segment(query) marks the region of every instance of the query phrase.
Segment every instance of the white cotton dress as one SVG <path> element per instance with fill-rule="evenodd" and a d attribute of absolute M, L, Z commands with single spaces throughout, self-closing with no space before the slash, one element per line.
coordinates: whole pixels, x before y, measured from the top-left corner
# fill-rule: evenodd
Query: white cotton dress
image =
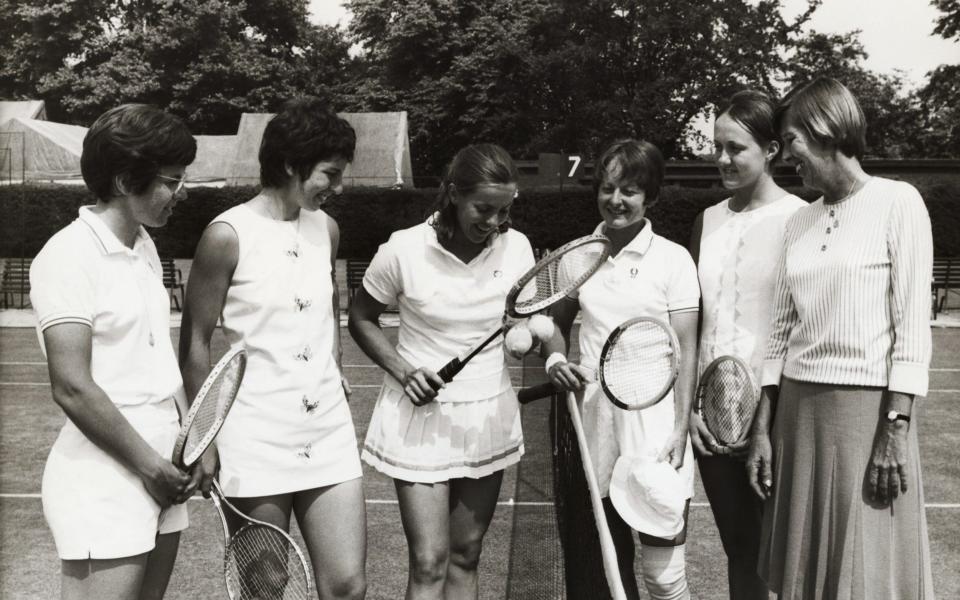
<path fill-rule="evenodd" d="M 221 466 L 220 480 L 226 496 L 251 497 L 279 494 L 332 485 L 362 476 L 354 427 L 334 355 L 335 330 L 340 325 L 333 317 L 329 218 L 323 211 L 302 211 L 295 221 L 276 221 L 258 214 L 244 204 L 222 213 L 213 222 L 224 222 L 234 229 L 239 241 L 239 258 L 221 314 L 223 330 L 231 345 L 243 345 L 248 353 L 248 363 L 239 394 L 217 440 Z"/>

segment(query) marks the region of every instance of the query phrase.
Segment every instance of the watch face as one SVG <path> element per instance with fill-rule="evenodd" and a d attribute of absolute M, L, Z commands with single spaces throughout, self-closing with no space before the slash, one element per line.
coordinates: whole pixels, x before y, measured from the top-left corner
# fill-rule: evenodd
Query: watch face
<path fill-rule="evenodd" d="M 898 413 L 892 410 L 888 412 L 886 416 L 888 421 L 893 421 L 897 419 Z"/>

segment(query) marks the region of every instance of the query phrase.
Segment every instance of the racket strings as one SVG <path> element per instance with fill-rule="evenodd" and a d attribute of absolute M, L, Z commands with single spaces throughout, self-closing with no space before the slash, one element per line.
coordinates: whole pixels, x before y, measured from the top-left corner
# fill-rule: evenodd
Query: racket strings
<path fill-rule="evenodd" d="M 553 260 L 544 264 L 532 279 L 525 284 L 517 296 L 515 311 L 520 314 L 531 314 L 552 303 L 577 288 L 597 270 L 607 255 L 605 242 L 599 241 L 590 241 L 553 256 Z"/>
<path fill-rule="evenodd" d="M 745 371 L 744 367 L 736 362 L 727 360 L 716 363 L 701 385 L 701 412 L 709 430 L 723 443 L 730 444 L 740 440 L 750 426 L 757 406 L 758 394 L 751 374 Z"/>
<path fill-rule="evenodd" d="M 670 334 L 661 327 L 647 320 L 623 329 L 609 349 L 601 366 L 606 386 L 622 403 L 631 406 L 642 406 L 659 397 L 667 386 L 671 384 L 674 376 L 676 361 L 675 351 Z"/>
<path fill-rule="evenodd" d="M 228 412 L 237 393 L 244 373 L 244 360 L 241 354 L 236 354 L 224 367 L 211 382 L 204 395 L 194 401 L 201 403 L 188 431 L 184 448 L 184 457 L 193 457 L 198 448 L 203 444 L 206 437 L 211 430 L 219 425 Z"/>
<path fill-rule="evenodd" d="M 279 531 L 262 525 L 248 524 L 235 534 L 226 553 L 227 577 L 231 580 L 234 589 L 239 590 L 239 599 L 297 600 L 310 598 L 310 591 L 303 565 L 290 539 Z"/>

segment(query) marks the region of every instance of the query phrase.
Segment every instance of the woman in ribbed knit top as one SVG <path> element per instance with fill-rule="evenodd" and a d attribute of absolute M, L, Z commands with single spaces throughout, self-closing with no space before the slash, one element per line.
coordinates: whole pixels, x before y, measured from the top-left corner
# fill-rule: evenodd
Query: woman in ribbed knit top
<path fill-rule="evenodd" d="M 835 80 L 821 78 L 788 94 L 778 107 L 774 119 L 784 144 L 783 158 L 795 166 L 806 187 L 822 191 L 823 197 L 796 212 L 787 222 L 769 338 L 761 376 L 763 395 L 754 427 L 747 469 L 752 488 L 765 499 L 759 572 L 780 599 L 933 599 L 932 580 L 915 420 L 911 421 L 915 397 L 927 394 L 931 342 L 928 299 L 933 257 L 930 219 L 919 193 L 910 184 L 868 176 L 862 169 L 865 123 L 860 106 L 849 90 Z"/>

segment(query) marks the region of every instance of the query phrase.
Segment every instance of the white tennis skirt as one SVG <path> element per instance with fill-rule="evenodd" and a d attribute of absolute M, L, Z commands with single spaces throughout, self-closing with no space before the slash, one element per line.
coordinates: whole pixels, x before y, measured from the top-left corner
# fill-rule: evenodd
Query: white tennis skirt
<path fill-rule="evenodd" d="M 433 402 L 417 408 L 401 390 L 384 384 L 371 418 L 361 458 L 377 470 L 392 478 L 419 483 L 435 483 L 458 478 L 482 478 L 519 462 L 524 450 L 519 407 L 513 387 L 492 398 L 468 402 Z"/>
<path fill-rule="evenodd" d="M 157 535 L 181 531 L 189 525 L 186 504 L 174 505 L 163 511 L 145 489 L 139 477 L 95 445 L 68 419 L 53 446 L 47 460 L 42 479 L 42 502 L 44 515 L 52 532 L 59 557 L 64 560 L 107 559 L 135 556 L 153 550 Z M 157 403 L 130 407 L 117 406 L 123 415 L 154 450 L 164 457 L 170 458 L 179 428 L 178 415 L 173 399 Z"/>

